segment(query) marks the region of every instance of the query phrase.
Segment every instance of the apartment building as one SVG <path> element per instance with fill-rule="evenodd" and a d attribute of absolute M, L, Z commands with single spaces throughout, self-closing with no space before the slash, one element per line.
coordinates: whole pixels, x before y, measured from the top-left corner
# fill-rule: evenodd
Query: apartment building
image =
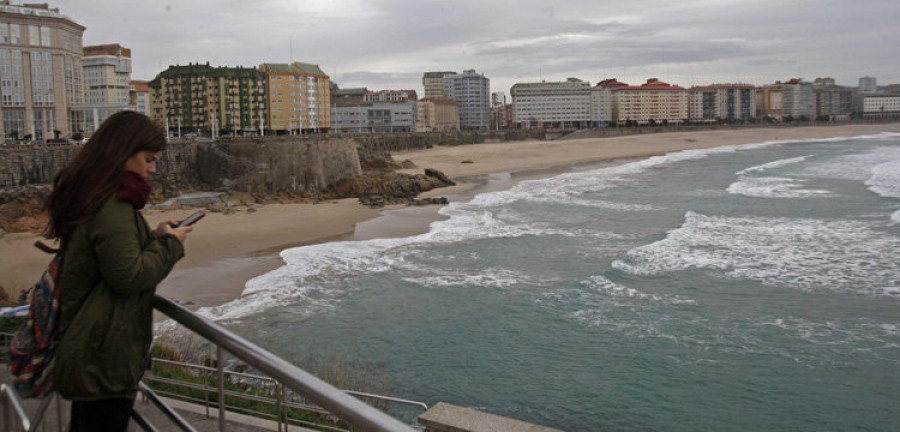
<path fill-rule="evenodd" d="M 461 74 L 454 73 L 443 76 L 443 85 L 448 99 L 457 101 L 459 106 L 460 128 L 471 130 L 487 130 L 490 126 L 490 80 L 473 70 L 466 70 Z"/>
<path fill-rule="evenodd" d="M 443 76 L 455 74 L 455 72 L 426 72 L 423 76 L 424 99 L 447 99 L 448 97 L 444 87 Z"/>
<path fill-rule="evenodd" d="M 209 133 L 254 134 L 266 128 L 267 114 L 267 81 L 265 73 L 254 68 L 235 67 L 213 67 L 208 64 L 198 64 L 171 66 L 148 83 L 151 90 L 151 117 L 167 124 L 170 131 L 195 132 Z"/>
<path fill-rule="evenodd" d="M 152 115 L 150 103 L 151 94 L 151 90 L 148 84 L 148 81 L 136 80 L 132 80 L 130 83 L 130 103 L 134 106 L 136 111 L 144 114 L 148 116 Z"/>
<path fill-rule="evenodd" d="M 332 121 L 331 128 L 331 133 L 380 133 L 403 132 L 415 132 L 417 127 L 416 102 L 400 102 L 396 103 L 368 103 L 355 106 L 331 107 L 331 117 Z"/>
<path fill-rule="evenodd" d="M 508 129 L 513 127 L 512 116 L 512 105 L 508 103 L 506 94 L 502 92 L 492 92 L 491 97 L 491 130 Z"/>
<path fill-rule="evenodd" d="M 782 120 L 784 113 L 784 104 L 783 99 L 784 95 L 783 88 L 777 83 L 772 85 L 764 86 L 757 89 L 756 97 L 757 117 L 761 119 L 765 118 L 769 118 L 777 120 Z"/>
<path fill-rule="evenodd" d="M 591 122 L 594 127 L 603 127 L 608 125 L 613 119 L 613 108 L 615 101 L 615 95 L 614 90 L 629 86 L 625 83 L 620 82 L 615 78 L 611 78 L 600 81 L 596 86 L 591 88 Z"/>
<path fill-rule="evenodd" d="M 27 137 L 37 140 L 53 138 L 56 130 L 64 137 L 72 132 L 72 109 L 84 104 L 84 95 L 82 61 L 82 36 L 85 28 L 46 4 L 13 5 L 8 1 L 0 1 L 0 138 L 5 139 L 21 139 Z"/>
<path fill-rule="evenodd" d="M 73 123 L 79 131 L 90 133 L 96 130 L 103 121 L 114 113 L 124 110 L 135 110 L 136 108 L 131 99 L 131 75 L 132 71 L 131 50 L 118 44 L 104 44 L 106 45 L 84 46 L 83 51 L 83 75 L 85 99 L 83 106 L 73 108 Z"/>
<path fill-rule="evenodd" d="M 520 128 L 535 128 L 539 127 L 556 128 L 582 128 L 590 126 L 591 116 L 591 88 L 589 83 L 576 78 L 569 78 L 564 82 L 515 83 L 510 90 L 512 99 L 513 113 L 513 122 Z"/>
<path fill-rule="evenodd" d="M 413 102 L 419 100 L 415 90 L 379 90 L 381 91 L 366 92 L 363 98 L 363 102 Z"/>
<path fill-rule="evenodd" d="M 326 131 L 331 127 L 331 115 L 330 78 L 316 65 L 298 62 L 290 64 L 265 63 L 259 66 L 259 70 L 265 74 L 267 95 L 266 101 L 267 121 L 268 129 L 284 133 L 314 133 Z"/>
<path fill-rule="evenodd" d="M 815 115 L 817 119 L 842 120 L 849 120 L 853 110 L 853 93 L 851 89 L 836 85 L 834 78 L 817 78 L 813 83 L 813 88 L 815 99 Z"/>
<path fill-rule="evenodd" d="M 618 123 L 624 123 L 629 120 L 635 121 L 639 124 L 662 123 L 682 123 L 688 120 L 689 103 L 688 90 L 682 87 L 673 85 L 651 78 L 646 83 L 639 86 L 625 86 L 614 90 L 615 98 L 613 117 Z"/>
<path fill-rule="evenodd" d="M 717 110 L 718 104 L 717 100 L 718 92 L 712 86 L 694 86 L 689 89 L 689 121 L 693 123 L 711 123 L 717 121 Z"/>
<path fill-rule="evenodd" d="M 792 79 L 784 83 L 777 83 L 782 89 L 783 95 L 784 117 L 789 116 L 795 120 L 804 119 L 813 119 L 815 112 L 815 97 L 812 83 L 803 81 L 800 79 Z"/>
<path fill-rule="evenodd" d="M 862 110 L 862 116 L 866 119 L 896 119 L 900 118 L 900 96 L 894 95 L 867 95 L 863 97 Z"/>
<path fill-rule="evenodd" d="M 458 106 L 457 102 L 446 99 L 424 99 L 417 102 L 416 112 L 417 110 L 416 132 L 427 132 L 457 130 L 459 129 L 459 119 Z"/>

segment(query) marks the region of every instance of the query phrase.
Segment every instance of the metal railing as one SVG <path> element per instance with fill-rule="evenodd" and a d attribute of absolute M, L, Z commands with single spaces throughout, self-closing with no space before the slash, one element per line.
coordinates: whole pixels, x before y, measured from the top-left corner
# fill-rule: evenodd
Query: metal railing
<path fill-rule="evenodd" d="M 313 415 L 331 415 L 327 411 L 317 406 L 307 403 L 303 397 L 287 389 L 274 378 L 246 373 L 225 370 L 221 376 L 217 368 L 190 363 L 154 358 L 152 364 L 175 368 L 197 379 L 189 380 L 166 377 L 156 373 L 152 367 L 142 380 L 151 386 L 156 387 L 156 393 L 170 398 L 182 400 L 204 406 L 208 418 L 210 408 L 219 405 L 214 400 L 211 404 L 211 396 L 218 395 L 219 389 L 218 382 L 235 383 L 253 391 L 236 391 L 224 390 L 226 411 L 238 412 L 261 418 L 271 419 L 277 423 L 278 430 L 287 429 L 287 425 L 309 426 L 339 431 L 348 431 L 341 428 L 313 422 L 289 415 L 287 410 L 295 410 Z M 414 408 L 420 414 L 428 409 L 427 405 L 421 402 L 350 390 L 341 390 L 347 394 L 377 401 L 387 406 L 388 404 Z M 264 404 L 272 410 L 263 411 L 228 403 L 229 398 Z M 166 390 L 163 386 L 177 387 L 180 391 L 174 389 Z M 214 383 L 211 377 L 217 377 Z M 191 391 L 197 392 L 192 397 Z"/>
<path fill-rule="evenodd" d="M 215 345 L 218 359 L 215 371 L 218 375 L 217 385 L 219 430 L 226 431 L 226 396 L 242 396 L 238 393 L 225 391 L 224 351 L 271 378 L 242 374 L 256 378 L 268 379 L 282 387 L 279 400 L 283 407 L 302 408 L 337 417 L 355 430 L 382 432 L 395 431 L 412 432 L 417 429 L 358 399 L 350 394 L 368 398 L 378 398 L 387 401 L 428 408 L 422 403 L 358 392 L 344 391 L 329 384 L 235 334 L 163 297 L 156 295 L 153 302 L 154 308 Z M 38 426 L 51 399 L 60 400 L 55 394 L 44 399 L 34 417 L 35 421 L 28 417 L 15 390 L 11 386 L 3 385 L 0 389 L 0 404 L 3 410 L 4 430 L 32 431 Z M 140 391 L 148 399 L 183 431 L 194 432 L 193 428 L 168 406 L 145 383 L 140 383 Z M 292 391 L 318 407 L 283 400 L 285 389 Z M 132 419 L 145 431 L 157 430 L 135 409 Z"/>
<path fill-rule="evenodd" d="M 412 427 L 346 393 L 218 325 L 180 306 L 172 301 L 156 295 L 153 303 L 156 309 L 217 346 L 217 359 L 222 359 L 223 349 L 248 365 L 275 379 L 285 387 L 297 393 L 353 427 L 366 431 L 415 431 Z M 225 413 L 225 398 L 224 379 L 218 379 L 218 401 L 220 429 L 224 431 Z M 217 372 L 221 378 L 225 374 L 223 361 L 217 361 Z"/>

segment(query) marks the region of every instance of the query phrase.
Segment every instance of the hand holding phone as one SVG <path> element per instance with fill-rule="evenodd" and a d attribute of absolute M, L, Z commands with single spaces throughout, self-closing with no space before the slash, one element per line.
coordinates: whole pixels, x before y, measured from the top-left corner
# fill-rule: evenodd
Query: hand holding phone
<path fill-rule="evenodd" d="M 198 211 L 182 221 L 177 225 L 178 228 L 183 227 L 190 226 L 192 225 L 207 215 L 204 211 Z"/>

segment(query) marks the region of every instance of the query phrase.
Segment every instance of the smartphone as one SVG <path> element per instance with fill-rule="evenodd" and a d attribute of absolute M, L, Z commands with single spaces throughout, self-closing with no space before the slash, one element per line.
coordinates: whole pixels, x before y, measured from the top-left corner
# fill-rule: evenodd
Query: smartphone
<path fill-rule="evenodd" d="M 192 225 L 201 219 L 206 215 L 204 211 L 197 211 L 181 222 L 177 227 L 184 227 Z"/>

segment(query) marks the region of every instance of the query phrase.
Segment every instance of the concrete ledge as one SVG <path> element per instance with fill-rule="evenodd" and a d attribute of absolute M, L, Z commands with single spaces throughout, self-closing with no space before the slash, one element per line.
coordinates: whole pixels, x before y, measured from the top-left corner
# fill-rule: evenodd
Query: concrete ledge
<path fill-rule="evenodd" d="M 418 417 L 418 421 L 425 426 L 427 432 L 561 432 L 559 430 L 520 421 L 467 408 L 459 407 L 446 403 L 440 402 Z"/>

